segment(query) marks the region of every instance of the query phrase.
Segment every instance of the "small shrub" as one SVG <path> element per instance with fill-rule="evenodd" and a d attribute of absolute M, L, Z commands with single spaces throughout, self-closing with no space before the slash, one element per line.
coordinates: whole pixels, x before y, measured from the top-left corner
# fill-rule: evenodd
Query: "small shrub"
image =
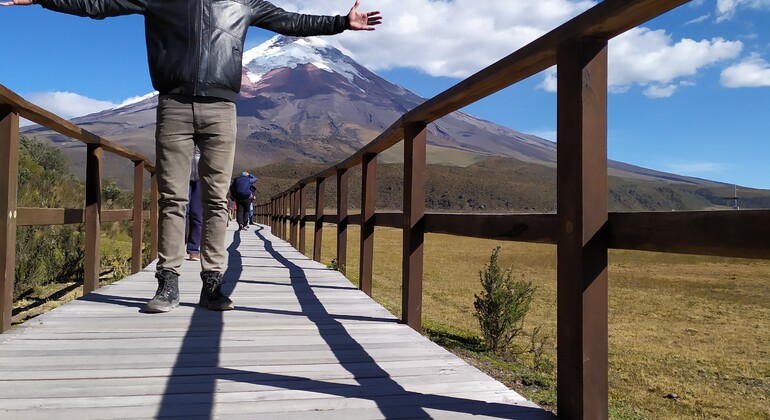
<path fill-rule="evenodd" d="M 497 246 L 493 251 L 489 263 L 479 274 L 483 290 L 475 296 L 474 306 L 476 311 L 475 316 L 479 321 L 483 336 L 489 349 L 495 351 L 507 349 L 510 345 L 513 339 L 521 333 L 523 328 L 523 320 L 529 310 L 535 289 L 530 282 L 526 282 L 522 280 L 513 280 L 512 269 L 502 270 L 498 260 L 501 247 Z"/>

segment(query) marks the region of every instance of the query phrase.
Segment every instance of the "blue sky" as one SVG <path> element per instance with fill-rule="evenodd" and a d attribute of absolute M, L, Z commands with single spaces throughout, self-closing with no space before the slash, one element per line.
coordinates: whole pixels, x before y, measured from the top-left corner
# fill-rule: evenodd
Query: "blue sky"
<path fill-rule="evenodd" d="M 654 169 L 770 190 L 770 50 L 770 0 L 695 0 L 610 42 L 609 158 Z M 441 92 L 464 78 L 512 52 L 597 3 L 578 0 L 363 0 L 362 10 L 381 10 L 386 22 L 374 32 L 344 34 L 326 39 L 382 76 L 426 98 Z M 142 17 L 130 16 L 97 21 L 54 13 L 37 6 L 0 8 L 0 26 L 4 42 L 0 44 L 0 83 L 24 97 L 67 118 L 98 111 L 152 91 L 147 70 Z M 514 129 L 556 140 L 555 75 L 551 69 L 466 108 L 466 112 Z M 274 0 L 276 4 L 294 12 L 345 14 L 354 0 Z M 254 28 L 247 39 L 246 48 L 255 47 L 274 34 Z"/>

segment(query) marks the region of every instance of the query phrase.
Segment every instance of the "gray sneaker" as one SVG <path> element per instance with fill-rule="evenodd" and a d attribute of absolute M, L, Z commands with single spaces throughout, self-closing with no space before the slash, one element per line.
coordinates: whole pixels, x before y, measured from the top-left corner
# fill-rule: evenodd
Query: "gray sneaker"
<path fill-rule="evenodd" d="M 222 273 L 214 271 L 206 271 L 201 273 L 202 284 L 203 282 L 199 303 L 200 306 L 211 310 L 220 311 L 230 310 L 234 308 L 232 301 L 221 293 L 221 286 L 224 283 Z"/>
<path fill-rule="evenodd" d="M 168 312 L 175 308 L 179 305 L 178 275 L 172 271 L 164 270 L 155 274 L 158 281 L 158 288 L 154 297 L 147 304 L 144 309 L 144 312 L 151 313 L 155 313 Z"/>

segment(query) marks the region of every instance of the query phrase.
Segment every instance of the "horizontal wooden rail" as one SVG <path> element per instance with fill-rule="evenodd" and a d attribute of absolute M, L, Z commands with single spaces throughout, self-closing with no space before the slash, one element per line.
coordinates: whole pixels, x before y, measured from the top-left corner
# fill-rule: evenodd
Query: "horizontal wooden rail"
<path fill-rule="evenodd" d="M 605 231 L 608 236 L 609 248 L 618 249 L 756 259 L 770 259 L 770 247 L 767 242 L 770 237 L 770 210 L 727 210 L 723 211 L 709 211 L 610 213 Z M 456 213 L 425 213 L 425 232 L 468 237 L 535 243 L 556 244 L 557 214 L 478 214 Z M 376 227 L 402 228 L 403 212 L 376 212 L 374 218 Z M 337 224 L 337 214 L 323 214 L 322 223 Z M 351 225 L 361 225 L 361 214 L 350 214 L 347 221 Z M 306 222 L 315 222 L 315 216 L 311 214 L 302 218 Z"/>
<path fill-rule="evenodd" d="M 760 259 L 770 259 L 770 210 L 728 210 L 722 211 L 639 213 L 610 213 L 608 222 L 609 226 L 609 247 L 617 249 L 625 249 L 703 255 Z"/>
<path fill-rule="evenodd" d="M 84 223 L 84 209 L 44 208 L 28 208 L 20 207 L 18 210 L 17 226 L 34 226 L 75 224 Z M 133 209 L 114 209 L 112 210 L 102 210 L 101 215 L 101 222 L 108 222 L 129 221 L 133 220 Z M 146 210 L 142 212 L 142 220 L 149 220 L 150 216 L 150 212 Z"/>

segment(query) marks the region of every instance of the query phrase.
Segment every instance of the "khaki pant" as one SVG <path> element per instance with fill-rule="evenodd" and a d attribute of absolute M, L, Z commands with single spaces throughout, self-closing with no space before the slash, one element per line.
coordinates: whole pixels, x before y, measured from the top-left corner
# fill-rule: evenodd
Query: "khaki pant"
<path fill-rule="evenodd" d="M 224 272 L 227 255 L 225 241 L 228 218 L 227 195 L 233 167 L 236 136 L 236 117 L 235 104 L 222 99 L 176 95 L 160 95 L 157 111 L 156 149 L 156 166 L 159 195 L 159 238 L 157 271 L 168 270 L 179 274 L 179 269 L 185 257 L 185 211 L 188 200 L 190 174 L 194 145 L 197 144 L 201 152 L 199 167 L 203 213 L 203 222 L 201 244 L 201 259 L 202 271 Z"/>

